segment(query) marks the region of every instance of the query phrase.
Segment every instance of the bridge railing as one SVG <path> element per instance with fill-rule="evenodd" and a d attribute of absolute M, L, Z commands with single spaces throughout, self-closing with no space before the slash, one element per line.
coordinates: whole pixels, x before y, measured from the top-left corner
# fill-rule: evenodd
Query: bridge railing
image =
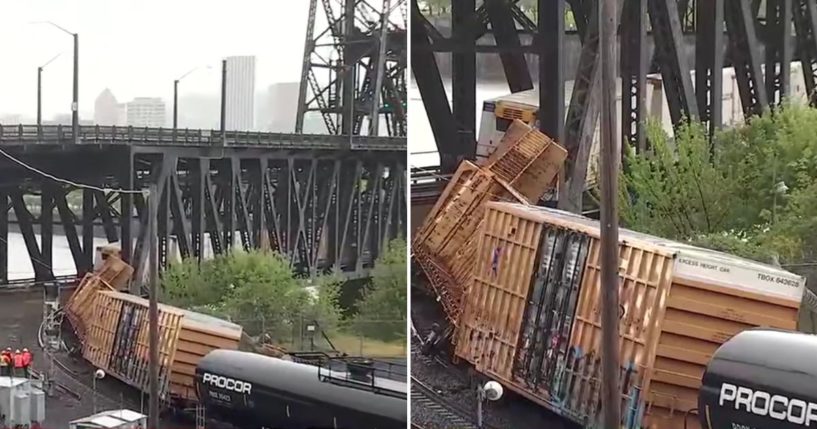
<path fill-rule="evenodd" d="M 273 133 L 249 131 L 226 131 L 223 136 L 219 130 L 193 129 L 154 128 L 148 127 L 84 125 L 79 128 L 79 144 L 124 144 L 167 145 L 261 147 L 302 148 L 329 149 L 348 148 L 355 150 L 406 151 L 406 137 L 351 136 Z M 42 126 L 17 124 L 18 125 L 0 125 L 0 144 L 5 145 L 36 144 L 69 144 L 74 142 L 72 128 L 68 125 L 46 125 Z"/>
<path fill-rule="evenodd" d="M 56 286 L 60 288 L 74 285 L 77 283 L 78 279 L 77 275 L 60 275 L 51 280 L 21 279 L 10 280 L 6 282 L 0 283 L 0 291 L 5 290 L 12 290 L 27 289 L 38 286 Z"/>

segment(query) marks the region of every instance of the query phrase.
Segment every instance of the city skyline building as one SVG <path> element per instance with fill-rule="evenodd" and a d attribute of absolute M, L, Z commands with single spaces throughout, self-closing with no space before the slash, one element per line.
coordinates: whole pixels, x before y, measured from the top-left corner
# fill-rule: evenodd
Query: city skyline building
<path fill-rule="evenodd" d="M 255 95 L 255 56 L 233 56 L 227 58 L 226 100 L 225 125 L 228 130 L 245 131 L 254 129 L 255 105 L 254 101 Z"/>
<path fill-rule="evenodd" d="M 166 114 L 165 103 L 161 98 L 155 97 L 138 97 L 125 104 L 125 109 L 126 125 L 137 127 L 164 127 L 166 124 Z"/>
<path fill-rule="evenodd" d="M 260 103 L 259 116 L 257 120 L 257 125 L 263 129 L 275 132 L 290 133 L 294 132 L 297 110 L 292 108 L 293 105 L 297 104 L 299 92 L 299 82 L 286 82 L 284 83 L 277 83 L 270 85 L 265 93 L 261 95 L 264 101 Z"/>
<path fill-rule="evenodd" d="M 94 106 L 94 123 L 99 125 L 110 126 L 123 124 L 119 122 L 119 115 L 120 105 L 112 91 L 108 88 L 106 88 L 96 98 Z"/>

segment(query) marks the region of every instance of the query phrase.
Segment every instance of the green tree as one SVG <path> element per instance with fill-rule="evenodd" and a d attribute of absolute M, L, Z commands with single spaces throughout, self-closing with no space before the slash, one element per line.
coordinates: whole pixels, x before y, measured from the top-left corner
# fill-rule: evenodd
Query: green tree
<path fill-rule="evenodd" d="M 748 123 L 720 132 L 714 139 L 714 151 L 709 148 L 703 128 L 697 123 L 684 124 L 676 132 L 675 138 L 671 139 L 655 124 L 647 125 L 651 151 L 644 155 L 627 154 L 622 180 L 621 198 L 622 220 L 630 228 L 664 237 L 681 240 L 765 262 L 792 264 L 817 261 L 817 116 L 817 110 L 797 105 L 786 105 L 772 113 L 752 118 Z"/>
<path fill-rule="evenodd" d="M 652 151 L 647 156 L 637 155 L 630 148 L 626 156 L 626 169 L 621 181 L 622 185 L 621 202 L 623 221 L 628 225 L 636 227 L 641 231 L 673 239 L 688 239 L 701 234 L 707 234 L 728 230 L 731 226 L 730 209 L 734 203 L 734 179 L 729 172 L 719 168 L 717 160 L 712 158 L 705 132 L 699 123 L 684 123 L 677 129 L 675 141 L 671 142 L 669 137 L 658 124 L 651 122 L 646 128 Z"/>
<path fill-rule="evenodd" d="M 358 306 L 359 310 L 355 324 L 360 333 L 370 337 L 388 341 L 401 338 L 405 338 L 406 332 L 408 283 L 407 282 L 407 245 L 405 240 L 399 238 L 390 242 L 386 251 L 378 259 L 373 270 L 371 283 L 364 293 L 363 298 Z"/>
<path fill-rule="evenodd" d="M 279 342 L 287 342 L 305 321 L 318 320 L 324 329 L 335 329 L 339 319 L 337 297 L 340 281 L 335 277 L 319 277 L 312 286 L 304 280 L 295 277 L 286 258 L 276 253 L 261 251 L 244 252 L 239 250 L 203 262 L 200 267 L 193 261 L 185 261 L 171 266 L 163 276 L 163 289 L 167 302 L 178 306 L 228 318 L 242 325 L 250 336 L 267 334 Z"/>

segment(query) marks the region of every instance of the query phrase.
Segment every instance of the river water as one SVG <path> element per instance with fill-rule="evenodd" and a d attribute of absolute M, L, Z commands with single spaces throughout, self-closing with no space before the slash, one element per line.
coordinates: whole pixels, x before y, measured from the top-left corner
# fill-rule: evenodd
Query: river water
<path fill-rule="evenodd" d="M 439 165 L 439 158 L 434 138 L 420 94 L 415 82 L 412 81 L 408 91 L 409 103 L 408 107 L 409 151 L 409 161 L 410 167 L 423 167 Z M 511 92 L 506 82 L 486 81 L 488 82 L 479 82 L 476 94 L 476 105 L 475 114 L 478 128 L 484 101 L 510 94 Z M 451 86 L 450 82 L 444 82 L 445 90 L 450 104 L 452 97 Z"/>
<path fill-rule="evenodd" d="M 23 237 L 21 233 L 9 232 L 8 237 L 8 259 L 9 280 L 34 279 L 34 272 L 31 261 Z M 71 275 L 76 274 L 76 270 L 71 252 L 66 237 L 62 235 L 53 235 L 53 266 L 54 276 Z M 105 245 L 109 243 L 106 238 L 94 238 L 94 247 Z M 38 244 L 41 244 L 41 237 L 36 235 Z"/>

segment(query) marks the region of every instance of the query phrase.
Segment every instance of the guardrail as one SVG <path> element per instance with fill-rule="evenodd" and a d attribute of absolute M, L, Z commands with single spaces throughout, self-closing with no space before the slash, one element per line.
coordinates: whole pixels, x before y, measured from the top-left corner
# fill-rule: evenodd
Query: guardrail
<path fill-rule="evenodd" d="M 26 289 L 38 286 L 54 286 L 63 287 L 72 285 L 78 281 L 78 277 L 75 275 L 64 275 L 62 276 L 55 276 L 55 278 L 51 280 L 22 279 L 10 280 L 4 283 L 0 284 L 0 291 L 7 290 L 15 290 Z"/>
<path fill-rule="evenodd" d="M 226 131 L 223 137 L 219 130 L 103 126 L 97 125 L 79 126 L 78 144 L 121 144 L 201 146 L 220 146 L 249 148 L 316 149 L 345 149 L 365 151 L 406 151 L 408 140 L 404 137 L 350 136 L 276 133 L 241 131 Z M 0 125 L 0 145 L 73 144 L 74 140 L 71 126 L 55 125 Z"/>

